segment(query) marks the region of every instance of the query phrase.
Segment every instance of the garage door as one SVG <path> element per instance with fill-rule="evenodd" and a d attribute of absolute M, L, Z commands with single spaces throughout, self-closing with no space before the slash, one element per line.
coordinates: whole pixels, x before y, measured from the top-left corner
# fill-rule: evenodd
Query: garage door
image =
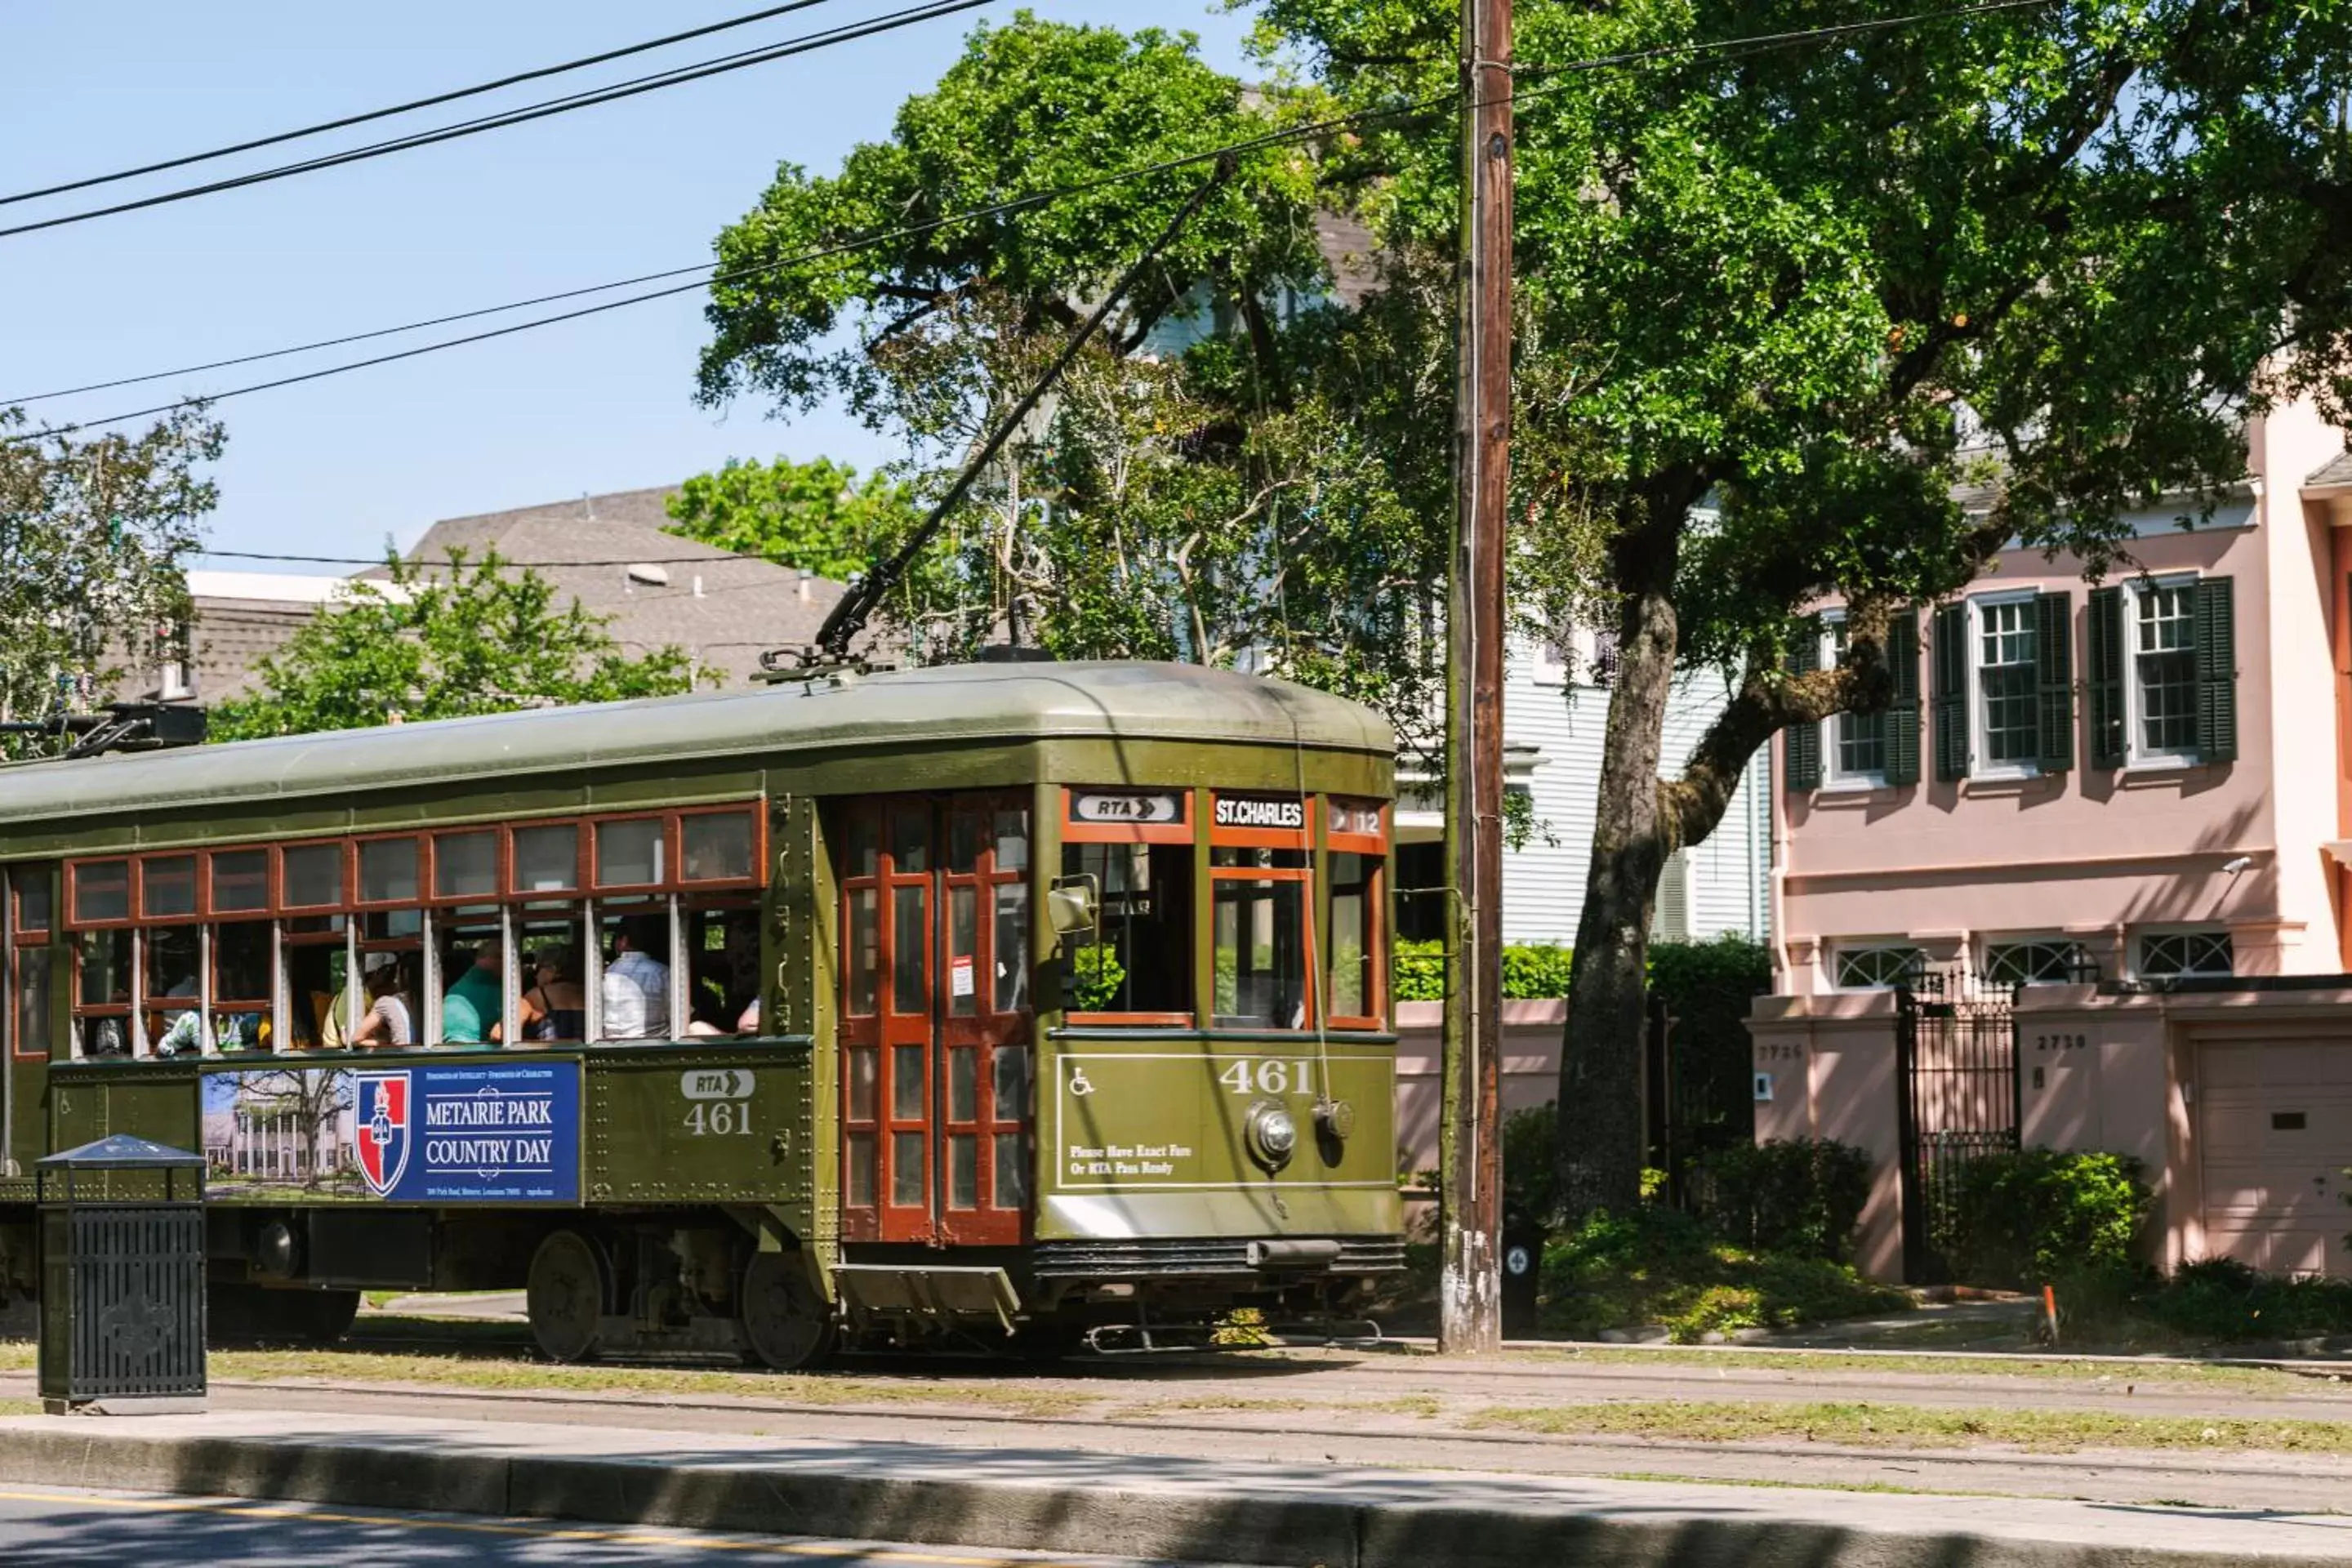
<path fill-rule="evenodd" d="M 2264 1271 L 2352 1274 L 2352 1255 L 2344 1239 L 2352 1224 L 2345 1168 L 2352 1163 L 2352 1037 L 2341 1040 L 2252 1039 L 2202 1042 L 2197 1094 L 2207 1252 L 2239 1258 Z"/>

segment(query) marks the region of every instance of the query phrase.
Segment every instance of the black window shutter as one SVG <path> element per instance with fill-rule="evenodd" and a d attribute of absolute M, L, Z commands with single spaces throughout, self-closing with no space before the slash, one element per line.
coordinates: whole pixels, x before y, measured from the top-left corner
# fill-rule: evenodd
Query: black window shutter
<path fill-rule="evenodd" d="M 1919 776 L 1919 758 L 1918 616 L 1916 610 L 1905 610 L 1890 619 L 1885 649 L 1891 678 L 1891 703 L 1882 717 L 1885 734 L 1885 776 L 1889 786 L 1901 787 L 1916 784 Z"/>
<path fill-rule="evenodd" d="M 2227 576 L 2203 578 L 2197 583 L 2194 603 L 2194 637 L 2197 664 L 2197 737 L 2200 760 L 2208 763 L 2232 762 L 2237 758 L 2236 673 L 2232 580 Z"/>
<path fill-rule="evenodd" d="M 1968 670 L 1967 605 L 1951 604 L 1936 609 L 1933 626 L 1931 711 L 1937 779 L 1947 781 L 1964 779 L 1969 770 Z"/>
<path fill-rule="evenodd" d="M 1806 721 L 1785 728 L 1785 789 L 1791 793 L 1806 793 L 1819 788 L 1822 780 L 1821 724 Z M 1819 669 L 1820 623 L 1810 619 L 1801 622 L 1790 663 L 1792 673 L 1802 674 Z"/>
<path fill-rule="evenodd" d="M 2036 601 L 2036 668 L 2039 767 L 2045 772 L 2063 772 L 2074 766 L 2072 646 L 2072 593 L 2063 591 L 2040 595 Z"/>
<path fill-rule="evenodd" d="M 2118 585 L 2093 589 L 2089 595 L 2086 687 L 2090 766 L 2102 769 L 2118 769 L 2126 763 L 2126 729 L 2124 592 Z"/>

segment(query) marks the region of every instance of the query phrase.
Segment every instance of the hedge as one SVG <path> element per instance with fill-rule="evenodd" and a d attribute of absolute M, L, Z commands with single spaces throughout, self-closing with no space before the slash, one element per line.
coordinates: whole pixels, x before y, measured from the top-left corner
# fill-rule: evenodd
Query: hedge
<path fill-rule="evenodd" d="M 1509 1000 L 1564 998 L 1568 994 L 1572 950 L 1564 944 L 1507 944 L 1503 953 L 1503 995 Z M 1397 942 L 1391 966 L 1396 1001 L 1440 1001 L 1444 998 L 1444 962 L 1441 942 Z"/>
<path fill-rule="evenodd" d="M 2081 1271 L 2127 1271 L 2135 1262 L 2141 1229 L 2154 1204 L 2139 1161 L 2125 1154 L 2035 1148 L 1980 1157 L 1962 1164 L 1936 1215 L 1936 1240 L 1962 1283 L 2029 1289 Z"/>

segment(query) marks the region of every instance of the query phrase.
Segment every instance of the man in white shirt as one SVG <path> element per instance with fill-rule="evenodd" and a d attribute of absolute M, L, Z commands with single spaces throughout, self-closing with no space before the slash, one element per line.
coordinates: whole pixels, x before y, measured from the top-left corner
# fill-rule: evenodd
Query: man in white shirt
<path fill-rule="evenodd" d="M 666 1038 L 669 1032 L 668 1002 L 669 965 L 656 954 L 667 949 L 667 921 L 656 916 L 633 916 L 623 921 L 614 938 L 614 957 L 602 976 L 603 1038 Z"/>

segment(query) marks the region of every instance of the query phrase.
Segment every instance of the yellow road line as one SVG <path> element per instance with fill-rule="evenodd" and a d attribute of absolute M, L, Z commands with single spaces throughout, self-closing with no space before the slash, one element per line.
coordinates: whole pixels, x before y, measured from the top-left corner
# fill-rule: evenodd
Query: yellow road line
<path fill-rule="evenodd" d="M 391 1515 L 368 1515 L 301 1508 L 186 1499 L 0 1490 L 0 1500 L 89 1506 L 132 1510 L 208 1512 L 230 1517 L 429 1530 L 562 1542 L 661 1545 L 813 1558 L 854 1558 L 861 1561 L 929 1565 L 932 1568 L 1076 1568 L 1033 1559 L 985 1558 L 815 1542 L 795 1543 L 702 1536 L 677 1531 L 614 1530 Z"/>

